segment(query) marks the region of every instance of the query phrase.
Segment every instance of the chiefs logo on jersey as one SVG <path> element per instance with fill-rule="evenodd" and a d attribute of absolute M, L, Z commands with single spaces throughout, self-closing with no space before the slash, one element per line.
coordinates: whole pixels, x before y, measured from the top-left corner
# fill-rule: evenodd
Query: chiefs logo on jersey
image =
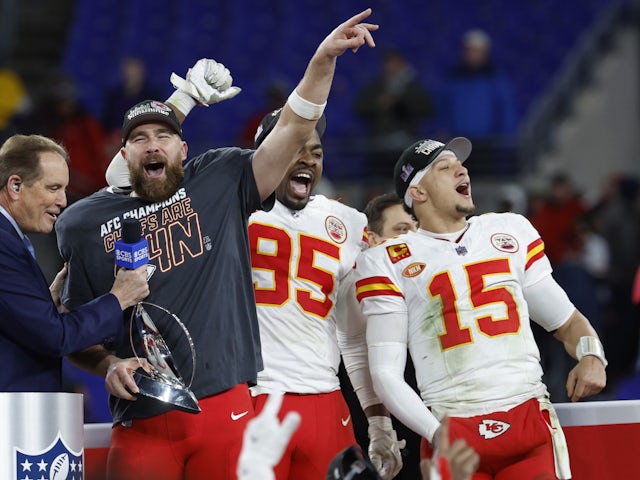
<path fill-rule="evenodd" d="M 406 243 L 391 245 L 386 247 L 387 253 L 392 263 L 394 264 L 405 258 L 408 258 L 411 254 Z"/>
<path fill-rule="evenodd" d="M 402 273 L 403 276 L 409 278 L 416 277 L 425 270 L 427 264 L 419 262 L 411 264 L 404 269 Z"/>
<path fill-rule="evenodd" d="M 491 243 L 497 250 L 508 253 L 516 253 L 519 249 L 519 245 L 517 241 L 514 237 L 509 234 L 500 233 L 496 233 L 491 236 Z"/>
<path fill-rule="evenodd" d="M 347 238 L 347 231 L 346 227 L 342 221 L 336 217 L 332 216 L 328 216 L 325 221 L 325 226 L 327 233 L 334 242 L 341 244 L 345 242 Z"/>
<path fill-rule="evenodd" d="M 486 439 L 491 439 L 499 436 L 506 432 L 510 428 L 510 424 L 500 421 L 487 419 L 489 420 L 483 420 L 478 426 L 479 430 L 479 434 Z"/>

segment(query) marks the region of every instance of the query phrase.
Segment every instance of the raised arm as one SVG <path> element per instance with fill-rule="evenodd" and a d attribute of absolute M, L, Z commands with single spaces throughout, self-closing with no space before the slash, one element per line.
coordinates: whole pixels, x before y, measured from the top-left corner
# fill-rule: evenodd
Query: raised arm
<path fill-rule="evenodd" d="M 335 70 L 337 57 L 349 50 L 355 52 L 365 43 L 371 47 L 375 46 L 371 32 L 378 29 L 378 25 L 362 22 L 372 13 L 370 8 L 351 18 L 337 27 L 322 41 L 310 61 L 302 79 L 290 96 L 275 127 L 260 146 L 254 155 L 253 169 L 259 191 L 262 199 L 266 199 L 275 189 L 279 183 L 295 153 L 307 141 L 323 111 L 326 104 Z"/>

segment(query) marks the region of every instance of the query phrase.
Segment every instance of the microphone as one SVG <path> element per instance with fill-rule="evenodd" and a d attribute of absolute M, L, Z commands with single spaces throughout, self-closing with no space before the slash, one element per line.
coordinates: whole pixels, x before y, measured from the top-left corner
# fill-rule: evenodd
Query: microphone
<path fill-rule="evenodd" d="M 148 253 L 148 242 L 145 238 L 141 238 L 141 227 L 139 221 L 134 218 L 128 218 L 122 221 L 122 235 L 121 239 L 116 241 L 115 246 L 115 260 L 116 266 L 132 270 L 143 265 L 148 263 L 149 254 Z"/>

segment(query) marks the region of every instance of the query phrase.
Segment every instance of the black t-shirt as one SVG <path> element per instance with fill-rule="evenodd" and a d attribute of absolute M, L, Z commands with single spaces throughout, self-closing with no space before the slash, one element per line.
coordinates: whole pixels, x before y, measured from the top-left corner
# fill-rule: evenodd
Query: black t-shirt
<path fill-rule="evenodd" d="M 254 381 L 262 365 L 259 336 L 252 283 L 246 219 L 252 212 L 262 207 L 251 164 L 253 151 L 225 148 L 209 151 L 184 163 L 185 179 L 178 191 L 167 201 L 155 203 L 104 189 L 68 207 L 55 224 L 62 258 L 70 262 L 68 278 L 62 296 L 63 304 L 72 309 L 111 289 L 114 278 L 114 244 L 121 235 L 121 221 L 132 216 L 140 221 L 143 235 L 149 242 L 150 295 L 143 301 L 169 310 L 186 326 L 193 340 L 196 353 L 195 374 L 191 388 L 197 398 L 201 398 L 221 392 L 243 382 Z M 193 370 L 192 357 L 188 340 L 177 321 L 151 305 L 144 307 L 149 312 L 170 349 L 177 368 L 185 382 L 189 383 Z M 170 406 L 144 396 L 133 402 L 110 397 L 110 405 L 115 422 L 133 418 L 144 418 L 167 411 Z M 125 358 L 133 356 L 129 338 L 130 310 L 124 314 L 126 336 L 115 341 L 116 355 Z M 268 202 L 267 209 L 273 205 L 273 195 Z M 138 357 L 144 353 L 136 347 Z"/>

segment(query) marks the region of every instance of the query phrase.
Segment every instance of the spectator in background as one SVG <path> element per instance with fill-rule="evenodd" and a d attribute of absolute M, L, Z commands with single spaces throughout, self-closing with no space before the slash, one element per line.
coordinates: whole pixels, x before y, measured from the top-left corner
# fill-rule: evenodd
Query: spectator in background
<path fill-rule="evenodd" d="M 448 138 L 453 133 L 465 136 L 472 140 L 474 145 L 474 162 L 491 162 L 492 171 L 503 171 L 514 166 L 513 158 L 509 154 L 509 147 L 512 143 L 517 127 L 517 104 L 513 86 L 508 76 L 494 64 L 491 54 L 491 39 L 485 31 L 478 29 L 466 31 L 462 38 L 460 62 L 449 72 L 444 82 L 438 107 L 438 123 L 443 130 L 442 135 Z"/>
<path fill-rule="evenodd" d="M 578 218 L 587 212 L 587 208 L 568 175 L 563 172 L 558 172 L 551 178 L 548 193 L 539 204 L 537 209 L 529 214 L 529 219 L 545 241 L 545 252 L 554 268 L 569 258 L 575 255 L 576 251 L 580 250 L 578 230 Z"/>
<path fill-rule="evenodd" d="M 0 143 L 16 133 L 15 124 L 16 118 L 27 114 L 31 106 L 30 98 L 20 76 L 10 68 L 0 67 Z"/>
<path fill-rule="evenodd" d="M 103 102 L 103 112 L 101 118 L 101 122 L 108 137 L 107 154 L 110 158 L 118 152 L 121 146 L 121 131 L 123 114 L 132 106 L 150 98 L 164 98 L 164 94 L 156 87 L 149 82 L 145 64 L 141 58 L 134 56 L 125 56 L 120 63 L 120 76 L 119 81 L 105 92 Z"/>
<path fill-rule="evenodd" d="M 598 303 L 598 284 L 588 269 L 585 260 L 585 249 L 587 238 L 585 228 L 589 225 L 585 223 L 587 207 L 568 175 L 564 172 L 557 172 L 551 179 L 547 194 L 543 197 L 535 211 L 530 214 L 529 219 L 545 241 L 545 251 L 553 268 L 553 277 L 565 291 L 578 310 L 590 319 L 595 329 L 601 334 L 600 323 L 601 312 Z M 566 391 L 565 384 L 567 376 L 573 365 L 573 361 L 565 354 L 563 346 L 551 338 L 538 325 L 534 325 L 533 330 L 540 350 L 545 382 L 552 397 L 557 401 L 566 401 Z"/>
<path fill-rule="evenodd" d="M 632 303 L 632 288 L 637 267 L 640 263 L 640 181 L 636 176 L 618 175 L 611 179 L 610 183 L 602 198 L 594 208 L 594 213 L 599 219 L 602 229 L 602 233 L 610 247 L 610 266 L 607 278 L 611 294 L 607 315 L 603 326 L 605 343 L 611 353 L 610 374 L 613 382 L 633 372 L 638 352 L 638 344 L 640 337 L 640 307 Z"/>
<path fill-rule="evenodd" d="M 99 121 L 85 110 L 79 101 L 77 87 L 74 81 L 62 73 L 50 83 L 51 87 L 36 104 L 34 109 L 19 127 L 22 133 L 37 133 L 51 138 L 64 145 L 68 151 L 71 159 L 69 164 L 70 174 L 70 182 L 67 192 L 68 204 L 90 194 L 106 185 L 104 174 L 109 161 L 105 151 L 105 133 Z"/>
<path fill-rule="evenodd" d="M 419 137 L 420 123 L 431 117 L 433 112 L 431 96 L 421 84 L 414 69 L 407 60 L 403 53 L 397 50 L 386 50 L 382 56 L 382 72 L 368 84 L 357 94 L 353 107 L 355 113 L 366 125 L 372 154 L 368 156 L 367 162 L 370 177 L 387 183 L 394 164 L 404 146 Z"/>
<path fill-rule="evenodd" d="M 264 103 L 260 108 L 253 112 L 241 129 L 239 137 L 239 146 L 246 148 L 254 148 L 254 138 L 257 130 L 264 116 L 273 111 L 279 108 L 286 103 L 287 98 L 290 88 L 281 81 L 274 81 L 267 86 L 264 91 Z"/>

